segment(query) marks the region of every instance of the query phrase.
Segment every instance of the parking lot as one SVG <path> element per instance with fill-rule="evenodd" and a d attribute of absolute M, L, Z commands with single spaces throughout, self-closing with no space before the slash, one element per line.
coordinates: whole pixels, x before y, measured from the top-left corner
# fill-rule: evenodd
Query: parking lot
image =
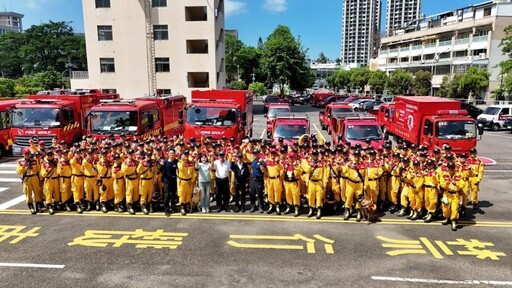
<path fill-rule="evenodd" d="M 82 214 L 59 212 L 52 216 L 46 214 L 30 215 L 21 192 L 21 182 L 15 171 L 16 158 L 0 159 L 0 273 L 3 287 L 117 287 L 122 286 L 145 287 L 216 287 L 251 286 L 349 287 L 363 284 L 369 287 L 409 287 L 413 284 L 420 287 L 481 285 L 485 287 L 496 285 L 512 286 L 510 271 L 512 263 L 510 200 L 512 196 L 512 134 L 508 131 L 491 132 L 487 130 L 477 147 L 480 156 L 490 158 L 494 165 L 486 166 L 480 194 L 481 203 L 479 211 L 470 210 L 461 221 L 461 228 L 455 233 L 438 221 L 431 223 L 412 221 L 389 214 L 382 217 L 382 222 L 375 224 L 358 223 L 353 219 L 344 222 L 340 215 L 325 216 L 320 220 L 307 218 L 304 214 L 297 218 L 292 216 L 226 212 L 205 214 L 193 213 L 186 216 L 175 214 L 168 218 L 159 212 L 148 215 L 89 212 Z M 299 116 L 308 115 L 311 125 L 311 133 L 321 133 L 326 139 L 330 138 L 325 131 L 319 130 L 318 109 L 306 106 L 292 106 L 292 112 Z M 264 137 L 266 123 L 261 103 L 255 103 L 254 137 Z"/>

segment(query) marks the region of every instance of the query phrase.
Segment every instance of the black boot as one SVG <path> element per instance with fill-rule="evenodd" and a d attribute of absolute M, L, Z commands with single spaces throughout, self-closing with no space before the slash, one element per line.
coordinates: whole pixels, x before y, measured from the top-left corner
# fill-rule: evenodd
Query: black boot
<path fill-rule="evenodd" d="M 349 220 L 351 212 L 350 213 L 350 209 L 345 209 L 345 212 L 343 218 L 345 221 L 348 220 Z"/>
<path fill-rule="evenodd" d="M 142 206 L 143 208 L 142 210 L 144 214 L 144 215 L 148 215 L 149 213 L 148 206 L 150 205 L 146 203 L 147 204 L 143 204 Z"/>
<path fill-rule="evenodd" d="M 462 206 L 461 205 L 460 210 L 459 214 L 460 212 L 460 216 L 465 216 L 466 208 L 466 206 Z"/>
<path fill-rule="evenodd" d="M 478 208 L 478 202 L 473 202 L 473 206 L 472 209 L 474 210 L 478 210 L 479 206 Z"/>
<path fill-rule="evenodd" d="M 85 200 L 86 206 L 85 212 L 86 211 L 90 211 L 92 210 L 92 206 L 90 202 L 87 200 Z"/>
<path fill-rule="evenodd" d="M 433 218 L 433 213 L 431 213 L 429 212 L 424 220 L 425 223 L 429 223 L 432 222 Z"/>
<path fill-rule="evenodd" d="M 362 220 L 362 214 L 361 210 L 357 210 L 357 214 L 356 219 L 357 222 L 361 222 Z"/>
<path fill-rule="evenodd" d="M 135 210 L 133 208 L 132 204 L 127 204 L 127 208 L 130 215 L 135 215 Z"/>
<path fill-rule="evenodd" d="M 77 202 L 76 205 L 77 212 L 78 214 L 82 214 L 83 212 L 83 208 L 81 203 L 79 202 Z"/>
<path fill-rule="evenodd" d="M 457 231 L 457 220 L 453 220 L 451 224 L 451 230 L 453 231 Z"/>
<path fill-rule="evenodd" d="M 43 208 L 43 204 L 40 200 L 39 202 L 36 202 L 36 209 L 37 213 L 41 213 Z"/>
<path fill-rule="evenodd" d="M 101 210 L 103 213 L 107 213 L 108 211 L 107 206 L 106 208 L 106 204 L 105 202 L 101 202 Z"/>
<path fill-rule="evenodd" d="M 50 215 L 54 215 L 55 213 L 54 209 L 53 204 L 47 204 L 47 206 L 46 207 L 49 214 Z"/>
<path fill-rule="evenodd" d="M 69 203 L 66 203 L 65 205 L 65 209 L 67 212 L 71 212 L 72 210 Z"/>
<path fill-rule="evenodd" d="M 294 217 L 298 217 L 299 215 L 299 206 L 297 206 L 299 205 L 295 206 L 295 210 Z"/>
<path fill-rule="evenodd" d="M 29 203 L 28 206 L 29 209 L 32 215 L 38 214 L 37 213 L 37 212 L 35 208 L 34 209 L 34 205 L 33 203 Z"/>
<path fill-rule="evenodd" d="M 155 203 L 151 202 L 150 204 L 149 202 L 149 211 L 150 213 L 154 213 L 155 209 L 156 211 L 155 207 Z"/>
<path fill-rule="evenodd" d="M 291 213 L 291 205 L 288 205 L 287 203 L 287 208 L 284 212 L 285 216 L 286 215 Z"/>
<path fill-rule="evenodd" d="M 418 215 L 419 213 L 418 211 L 414 211 L 412 217 L 411 216 L 410 220 L 414 221 L 418 219 Z"/>
<path fill-rule="evenodd" d="M 180 205 L 180 211 L 182 216 L 185 216 L 187 214 L 185 209 L 185 205 Z"/>
<path fill-rule="evenodd" d="M 267 214 L 271 214 L 272 213 L 274 209 L 274 206 L 271 202 L 269 205 L 269 210 L 268 208 Z"/>
<path fill-rule="evenodd" d="M 280 207 L 280 203 L 276 203 L 276 213 L 277 215 L 281 215 Z"/>
<path fill-rule="evenodd" d="M 451 221 L 448 217 L 446 220 L 442 222 L 442 225 L 448 225 L 452 222 Z"/>
<path fill-rule="evenodd" d="M 114 212 L 118 212 L 119 214 L 119 205 L 118 204 L 114 204 Z"/>
<path fill-rule="evenodd" d="M 100 211 L 102 207 L 101 206 L 99 201 L 95 201 L 95 207 L 96 211 Z"/>
<path fill-rule="evenodd" d="M 399 211 L 397 215 L 398 217 L 402 217 L 406 215 L 406 208 L 404 207 L 402 207 L 400 211 Z"/>
<path fill-rule="evenodd" d="M 309 212 L 307 216 L 309 218 L 313 216 L 314 215 L 313 208 L 309 208 Z"/>
<path fill-rule="evenodd" d="M 317 212 L 316 219 L 321 219 L 322 215 L 321 214 L 322 207 L 318 207 Z"/>
<path fill-rule="evenodd" d="M 411 208 L 411 210 L 409 214 L 409 215 L 405 218 L 410 219 L 414 216 L 415 211 Z"/>

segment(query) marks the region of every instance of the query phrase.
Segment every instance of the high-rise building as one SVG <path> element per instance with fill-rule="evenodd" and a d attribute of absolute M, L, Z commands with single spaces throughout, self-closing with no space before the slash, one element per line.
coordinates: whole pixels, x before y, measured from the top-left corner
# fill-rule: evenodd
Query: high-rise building
<path fill-rule="evenodd" d="M 381 0 L 343 0 L 342 23 L 342 33 L 340 58 L 342 63 L 348 65 L 367 65 L 370 59 L 376 57 L 378 53 L 381 23 Z"/>
<path fill-rule="evenodd" d="M 12 12 L 0 12 L 0 34 L 4 34 L 8 32 L 21 32 L 23 31 L 22 24 L 22 19 L 24 15 L 18 13 Z"/>
<path fill-rule="evenodd" d="M 386 32 L 386 36 L 395 35 L 396 31 L 406 26 L 411 22 L 420 18 L 421 14 L 421 0 L 387 0 Z"/>
<path fill-rule="evenodd" d="M 74 71 L 71 80 L 72 89 L 96 88 L 111 92 L 115 91 L 125 98 L 133 98 L 160 93 L 165 95 L 172 94 L 182 94 L 189 97 L 192 90 L 203 89 L 219 89 L 225 87 L 225 78 L 224 7 L 225 0 L 216 0 L 82 0 L 88 65 L 88 71 Z"/>

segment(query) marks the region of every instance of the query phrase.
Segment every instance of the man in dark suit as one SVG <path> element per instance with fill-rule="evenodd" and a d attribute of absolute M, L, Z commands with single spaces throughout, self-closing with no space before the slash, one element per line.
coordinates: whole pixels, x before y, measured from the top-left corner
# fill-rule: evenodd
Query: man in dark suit
<path fill-rule="evenodd" d="M 241 211 L 245 213 L 246 190 L 248 181 L 250 176 L 249 171 L 248 165 L 243 162 L 243 154 L 239 153 L 236 160 L 231 165 L 231 169 L 234 173 L 235 195 L 234 194 L 235 203 L 236 207 L 234 211 L 237 212 Z"/>

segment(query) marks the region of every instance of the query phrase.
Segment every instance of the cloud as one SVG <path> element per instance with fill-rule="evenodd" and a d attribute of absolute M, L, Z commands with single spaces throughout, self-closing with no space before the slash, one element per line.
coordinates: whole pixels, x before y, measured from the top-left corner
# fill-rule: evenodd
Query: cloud
<path fill-rule="evenodd" d="M 61 1 L 59 0 L 26 0 L 25 5 L 27 8 L 32 9 L 38 9 L 42 8 L 42 7 L 45 3 L 52 2 Z"/>
<path fill-rule="evenodd" d="M 242 12 L 245 10 L 246 3 L 242 1 L 232 0 L 226 0 L 225 5 L 225 11 L 226 17 Z"/>
<path fill-rule="evenodd" d="M 278 13 L 286 11 L 288 7 L 287 6 L 286 0 L 265 0 L 263 7 L 267 10 L 274 13 Z"/>

